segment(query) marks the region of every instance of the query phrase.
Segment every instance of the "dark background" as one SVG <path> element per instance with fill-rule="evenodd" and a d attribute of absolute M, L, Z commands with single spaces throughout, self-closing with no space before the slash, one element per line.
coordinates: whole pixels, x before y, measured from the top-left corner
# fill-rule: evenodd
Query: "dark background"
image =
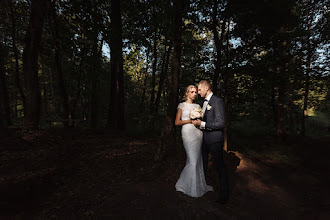
<path fill-rule="evenodd" d="M 26 1 L 2 0 L 0 11 L 0 107 L 1 194 L 0 206 L 4 217 L 45 217 L 130 216 L 123 208 L 130 207 L 132 216 L 162 216 L 162 212 L 188 217 L 243 217 L 276 215 L 286 218 L 304 217 L 321 218 L 329 216 L 329 212 L 323 213 L 329 202 L 325 179 L 330 130 L 329 49 L 329 0 L 248 0 L 206 0 L 150 1 L 102 0 L 77 1 L 73 0 L 34 0 Z M 182 97 L 185 87 L 191 84 L 197 85 L 202 78 L 211 81 L 214 94 L 224 99 L 226 105 L 225 158 L 231 170 L 232 198 L 226 207 L 214 206 L 212 194 L 197 200 L 175 194 L 173 187 L 185 163 L 185 155 L 181 142 L 180 127 L 174 128 L 176 108 Z M 154 200 L 165 197 L 164 209 L 156 209 Z M 216 173 L 210 181 L 216 185 Z M 250 207 L 241 205 L 252 200 Z M 141 200 L 134 200 L 137 191 Z M 303 184 L 292 188 L 290 184 Z"/>

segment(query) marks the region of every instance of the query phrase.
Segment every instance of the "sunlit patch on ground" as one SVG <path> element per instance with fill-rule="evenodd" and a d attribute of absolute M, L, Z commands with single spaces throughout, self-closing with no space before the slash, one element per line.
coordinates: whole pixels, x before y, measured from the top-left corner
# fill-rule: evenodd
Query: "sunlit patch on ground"
<path fill-rule="evenodd" d="M 186 157 L 184 149 L 179 142 L 177 147 L 170 148 L 165 160 L 156 164 L 153 159 L 158 145 L 158 139 L 138 139 L 107 134 L 53 133 L 43 131 L 23 137 L 17 136 L 0 140 L 1 163 L 0 191 L 2 196 L 0 200 L 0 217 L 10 217 L 27 218 L 36 217 L 40 219 L 59 218 L 108 218 L 146 216 L 151 218 L 157 216 L 208 219 L 236 219 L 257 218 L 266 219 L 271 216 L 282 219 L 296 219 L 307 218 L 312 219 L 329 216 L 327 211 L 330 195 L 328 186 L 330 182 L 326 179 L 330 165 L 327 157 L 330 153 L 328 147 L 330 140 L 307 139 L 303 141 L 292 139 L 291 145 L 276 149 L 277 145 L 270 145 L 254 152 L 247 153 L 231 151 L 224 155 L 229 173 L 231 190 L 229 202 L 224 205 L 214 203 L 219 194 L 218 176 L 210 160 L 210 177 L 206 180 L 217 190 L 197 199 L 175 192 L 175 184 L 185 164 Z M 280 155 L 288 155 L 281 159 Z"/>

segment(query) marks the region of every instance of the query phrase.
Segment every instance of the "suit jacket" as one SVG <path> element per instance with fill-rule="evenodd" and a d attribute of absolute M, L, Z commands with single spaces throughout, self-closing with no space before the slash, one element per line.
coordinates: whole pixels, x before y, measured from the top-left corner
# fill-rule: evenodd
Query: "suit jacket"
<path fill-rule="evenodd" d="M 204 116 L 202 121 L 206 121 L 205 129 L 203 129 L 203 139 L 206 143 L 207 144 L 211 144 L 215 143 L 222 142 L 224 141 L 224 137 L 223 133 L 225 125 L 225 114 L 224 101 L 220 98 L 216 96 L 213 94 L 211 97 L 205 110 Z M 203 102 L 202 100 L 201 106 L 203 106 Z"/>

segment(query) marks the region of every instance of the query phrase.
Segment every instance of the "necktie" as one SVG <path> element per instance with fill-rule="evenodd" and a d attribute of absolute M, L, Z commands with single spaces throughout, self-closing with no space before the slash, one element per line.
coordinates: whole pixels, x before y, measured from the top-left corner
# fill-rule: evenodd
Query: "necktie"
<path fill-rule="evenodd" d="M 206 109 L 206 108 L 208 101 L 209 100 L 205 99 L 204 98 L 202 110 L 204 114 Z"/>

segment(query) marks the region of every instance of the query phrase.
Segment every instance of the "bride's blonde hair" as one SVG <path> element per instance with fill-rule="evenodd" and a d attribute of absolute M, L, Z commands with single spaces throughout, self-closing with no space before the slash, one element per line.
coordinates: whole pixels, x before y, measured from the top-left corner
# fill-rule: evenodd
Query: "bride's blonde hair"
<path fill-rule="evenodd" d="M 194 85 L 190 85 L 186 87 L 185 90 L 183 98 L 184 101 L 185 99 L 185 102 L 188 98 L 187 92 L 188 94 L 189 92 L 191 89 L 191 88 L 195 88 L 197 91 L 197 87 Z"/>

